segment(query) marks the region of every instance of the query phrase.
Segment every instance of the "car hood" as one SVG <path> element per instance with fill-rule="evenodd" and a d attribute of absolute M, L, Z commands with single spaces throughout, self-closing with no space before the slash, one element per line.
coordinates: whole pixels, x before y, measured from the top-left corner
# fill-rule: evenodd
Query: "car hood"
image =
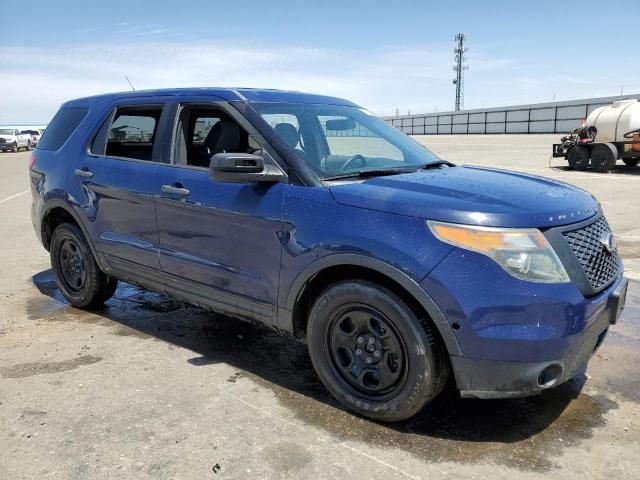
<path fill-rule="evenodd" d="M 587 219 L 597 213 L 600 207 L 596 199 L 585 191 L 561 182 L 511 171 L 474 167 L 461 166 L 449 168 L 434 169 L 405 174 L 377 177 L 363 181 L 331 183 L 328 187 L 339 204 L 434 220 L 477 225 L 511 227 L 534 227 L 541 228 L 567 224 Z"/>

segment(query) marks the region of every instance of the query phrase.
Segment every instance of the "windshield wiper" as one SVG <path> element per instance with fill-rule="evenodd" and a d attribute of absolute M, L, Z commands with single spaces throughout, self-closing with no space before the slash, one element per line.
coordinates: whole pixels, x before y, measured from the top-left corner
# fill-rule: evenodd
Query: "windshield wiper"
<path fill-rule="evenodd" d="M 412 173 L 421 170 L 426 170 L 434 168 L 438 168 L 444 165 L 451 167 L 456 166 L 448 161 L 439 160 L 438 161 L 430 162 L 420 166 L 414 167 L 406 167 L 402 168 L 398 167 L 394 168 L 378 169 L 373 169 L 347 173 L 323 178 L 324 181 L 338 180 L 352 178 L 367 178 L 379 176 L 386 176 L 405 173 Z"/>
<path fill-rule="evenodd" d="M 328 181 L 352 178 L 367 178 L 379 176 L 386 176 L 405 173 L 410 173 L 415 171 L 415 168 L 388 168 L 386 169 L 377 169 L 365 170 L 327 177 L 323 178 L 324 181 Z"/>
<path fill-rule="evenodd" d="M 441 167 L 441 166 L 445 165 L 451 167 L 455 166 L 456 165 L 452 163 L 447 161 L 439 160 L 438 161 L 430 162 L 425 164 L 420 167 L 419 166 L 419 170 L 424 170 Z"/>

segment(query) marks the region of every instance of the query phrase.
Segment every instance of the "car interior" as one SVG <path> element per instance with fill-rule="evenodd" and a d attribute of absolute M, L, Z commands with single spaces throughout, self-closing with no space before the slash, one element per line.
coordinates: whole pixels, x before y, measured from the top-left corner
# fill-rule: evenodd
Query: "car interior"
<path fill-rule="evenodd" d="M 204 168 L 208 168 L 212 156 L 218 153 L 248 153 L 260 155 L 261 149 L 260 144 L 232 118 L 222 110 L 208 107 L 188 106 L 182 109 L 178 126 L 176 140 L 174 146 L 174 163 Z"/>

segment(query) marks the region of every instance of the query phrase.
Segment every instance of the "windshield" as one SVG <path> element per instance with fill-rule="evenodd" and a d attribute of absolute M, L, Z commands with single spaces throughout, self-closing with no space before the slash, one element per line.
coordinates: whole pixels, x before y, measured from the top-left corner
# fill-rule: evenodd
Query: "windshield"
<path fill-rule="evenodd" d="M 358 107 L 312 104 L 259 103 L 251 105 L 275 131 L 285 143 L 323 179 L 333 177 L 355 175 L 364 172 L 382 170 L 414 170 L 428 164 L 440 161 L 437 157 L 419 144 L 369 112 Z"/>
<path fill-rule="evenodd" d="M 0 134 L 11 135 L 14 133 L 12 129 L 0 129 Z"/>

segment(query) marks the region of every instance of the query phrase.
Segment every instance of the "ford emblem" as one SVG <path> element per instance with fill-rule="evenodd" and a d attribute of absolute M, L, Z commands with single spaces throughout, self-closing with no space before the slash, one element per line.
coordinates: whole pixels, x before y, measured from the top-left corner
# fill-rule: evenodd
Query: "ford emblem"
<path fill-rule="evenodd" d="M 602 234 L 600 238 L 600 242 L 607 251 L 607 252 L 612 253 L 616 250 L 617 246 L 617 241 L 614 235 L 610 231 Z"/>

